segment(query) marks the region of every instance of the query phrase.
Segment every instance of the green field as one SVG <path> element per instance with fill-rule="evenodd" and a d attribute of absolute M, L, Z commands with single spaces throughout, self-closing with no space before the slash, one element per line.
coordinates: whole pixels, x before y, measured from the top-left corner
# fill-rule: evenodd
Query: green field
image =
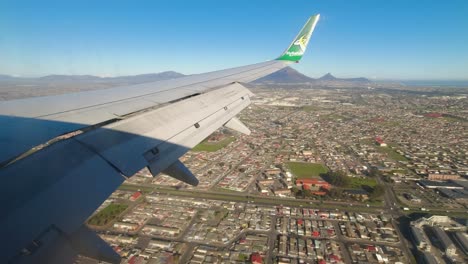
<path fill-rule="evenodd" d="M 238 191 L 225 188 L 219 187 L 217 187 L 217 186 L 210 189 L 216 192 L 221 192 L 221 193 L 225 192 L 228 193 L 232 193 L 236 194 L 241 192 Z"/>
<path fill-rule="evenodd" d="M 374 140 L 369 138 L 364 138 L 366 139 L 361 139 L 359 142 L 360 144 L 365 145 L 375 145 L 375 141 Z"/>
<path fill-rule="evenodd" d="M 389 156 L 388 157 L 396 161 L 408 161 L 408 159 L 402 155 L 398 153 L 393 149 L 389 147 L 377 147 L 377 150 L 380 152 L 385 153 Z"/>
<path fill-rule="evenodd" d="M 126 184 L 120 185 L 118 189 L 126 191 L 140 191 L 144 193 L 148 193 L 154 190 L 154 187 L 149 186 L 145 186 Z"/>
<path fill-rule="evenodd" d="M 316 163 L 294 162 L 289 162 L 288 161 L 287 166 L 291 171 L 293 175 L 297 178 L 316 178 L 320 177 L 320 174 L 328 172 L 328 168 L 326 167 L 322 164 Z"/>
<path fill-rule="evenodd" d="M 323 109 L 324 108 L 312 105 L 305 105 L 307 106 L 303 106 L 300 108 L 302 111 L 309 112 L 313 112 L 318 111 Z"/>
<path fill-rule="evenodd" d="M 379 125 L 386 127 L 397 127 L 401 126 L 400 122 L 396 121 L 383 121 L 385 122 L 376 123 Z"/>
<path fill-rule="evenodd" d="M 128 206 L 129 205 L 122 204 L 112 203 L 91 218 L 90 220 L 89 218 L 88 224 L 98 226 L 102 226 L 107 224 L 113 220 L 121 214 Z"/>
<path fill-rule="evenodd" d="M 192 151 L 201 151 L 214 152 L 219 150 L 225 147 L 231 143 L 231 142 L 235 141 L 235 137 L 230 136 L 232 137 L 228 137 L 218 142 L 210 142 L 204 141 L 199 144 L 192 149 Z"/>
<path fill-rule="evenodd" d="M 350 181 L 350 183 L 349 187 L 355 189 L 360 189 L 362 185 L 366 185 L 370 187 L 374 187 L 377 183 L 378 182 L 374 179 L 370 178 L 363 178 L 353 177 L 349 177 Z"/>

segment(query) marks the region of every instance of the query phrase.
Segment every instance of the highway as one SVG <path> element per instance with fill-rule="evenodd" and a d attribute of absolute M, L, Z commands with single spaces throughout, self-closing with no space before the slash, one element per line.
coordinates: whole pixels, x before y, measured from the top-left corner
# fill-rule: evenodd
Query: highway
<path fill-rule="evenodd" d="M 243 193 L 204 190 L 182 189 L 178 189 L 170 187 L 165 187 L 153 185 L 146 185 L 124 184 L 120 188 L 126 190 L 137 190 L 139 189 L 148 192 L 154 191 L 154 193 L 166 194 L 175 196 L 190 197 L 194 197 L 204 199 L 221 200 L 228 201 L 243 202 L 275 206 L 279 205 L 295 207 L 304 207 L 327 210 L 340 210 L 356 212 L 367 212 L 378 213 L 382 212 L 383 207 L 371 205 L 369 206 L 355 202 L 351 203 L 347 202 L 329 201 L 314 201 L 291 198 L 282 198 L 271 196 L 267 196 L 251 195 Z"/>
<path fill-rule="evenodd" d="M 400 225 L 399 219 L 406 216 L 401 212 L 395 195 L 390 184 L 384 181 L 380 175 L 377 178 L 378 183 L 383 185 L 385 188 L 384 198 L 385 204 L 385 211 L 391 215 L 392 215 L 392 223 L 400 239 L 402 246 L 401 248 L 405 254 L 408 260 L 413 260 L 413 255 L 411 251 L 413 246 L 411 242 L 407 240 L 401 232 L 402 229 Z"/>

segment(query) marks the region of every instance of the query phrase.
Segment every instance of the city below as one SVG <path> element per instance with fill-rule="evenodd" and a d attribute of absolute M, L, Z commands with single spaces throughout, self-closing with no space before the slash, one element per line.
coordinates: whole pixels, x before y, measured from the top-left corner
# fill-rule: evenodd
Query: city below
<path fill-rule="evenodd" d="M 468 259 L 468 180 L 467 89 L 460 86 L 418 85 L 409 86 L 401 82 L 374 82 L 364 78 L 338 78 L 329 73 L 315 80 L 289 67 L 246 85 L 255 95 L 251 105 L 238 116 L 253 132 L 248 136 L 225 128 L 219 129 L 180 159 L 198 177 L 199 185 L 194 187 L 163 174 L 153 177 L 146 168 L 130 178 L 102 204 L 86 223 L 122 256 L 122 263 L 138 264 L 165 263 L 364 263 L 466 263 Z M 179 78 L 185 75 L 175 72 L 115 77 L 51 75 L 39 78 L 22 78 L 0 75 L 0 100 L 6 100 L 108 88 L 116 86 Z M 75 263 L 96 263 L 100 261 L 80 256 Z"/>
<path fill-rule="evenodd" d="M 185 1 L 0 1 L 0 190 L 2 202 L 0 264 L 436 264 L 468 264 L 468 1 L 377 0 L 346 1 Z"/>
<path fill-rule="evenodd" d="M 252 105 L 238 116 L 253 132 L 248 136 L 224 128 L 220 129 L 180 159 L 199 178 L 199 185 L 194 187 L 162 174 L 154 177 L 145 169 L 130 178 L 102 204 L 88 220 L 87 225 L 94 230 L 122 256 L 122 263 L 382 263 L 466 263 L 468 259 L 467 221 L 468 217 L 468 191 L 467 90 L 462 88 L 415 86 L 411 87 L 396 83 L 374 83 L 364 78 L 340 79 L 329 74 L 319 79 L 310 79 L 289 68 L 247 85 L 255 95 Z M 76 263 L 97 263 L 97 261 L 81 256 Z M 102 82 L 98 88 L 105 88 L 109 84 Z M 171 73 L 169 78 L 176 78 L 177 73 Z"/>

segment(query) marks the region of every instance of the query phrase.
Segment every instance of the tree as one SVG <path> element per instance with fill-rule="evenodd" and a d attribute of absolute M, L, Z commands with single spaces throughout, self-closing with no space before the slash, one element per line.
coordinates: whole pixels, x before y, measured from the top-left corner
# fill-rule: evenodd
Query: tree
<path fill-rule="evenodd" d="M 299 189 L 295 186 L 294 185 L 291 189 L 292 192 L 296 195 L 299 191 Z"/>
<path fill-rule="evenodd" d="M 334 198 L 341 198 L 343 194 L 343 190 L 338 188 L 333 188 L 329 190 L 328 195 L 329 197 Z"/>
<path fill-rule="evenodd" d="M 393 183 L 394 182 L 392 178 L 388 175 L 384 175 L 382 178 L 385 182 L 389 183 Z"/>
<path fill-rule="evenodd" d="M 382 175 L 381 171 L 377 170 L 379 169 L 372 167 L 374 168 L 371 168 L 368 172 L 368 176 L 371 177 L 377 177 Z"/>
<path fill-rule="evenodd" d="M 240 261 L 244 261 L 248 260 L 248 255 L 247 255 L 243 253 L 239 253 L 238 258 Z"/>
<path fill-rule="evenodd" d="M 369 196 L 370 199 L 375 199 L 380 197 L 384 195 L 385 191 L 385 186 L 381 184 L 376 184 L 370 193 Z"/>
<path fill-rule="evenodd" d="M 311 191 L 307 189 L 305 190 L 303 190 L 303 196 L 306 197 L 312 197 L 313 195 Z"/>
<path fill-rule="evenodd" d="M 349 178 L 345 173 L 341 171 L 338 171 L 334 172 L 330 171 L 326 173 L 321 175 L 326 181 L 335 186 L 340 187 L 347 187 L 349 186 L 351 182 Z"/>

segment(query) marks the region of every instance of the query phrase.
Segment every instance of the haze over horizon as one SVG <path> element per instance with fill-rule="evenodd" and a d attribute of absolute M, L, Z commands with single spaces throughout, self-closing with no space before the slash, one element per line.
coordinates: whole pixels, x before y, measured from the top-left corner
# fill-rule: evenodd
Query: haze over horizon
<path fill-rule="evenodd" d="M 260 1 L 253 7 L 249 1 L 238 1 L 231 3 L 221 3 L 213 1 L 199 1 L 195 3 L 175 2 L 147 2 L 137 5 L 125 2 L 101 2 L 81 1 L 76 3 L 34 2 L 0 2 L 0 30 L 3 36 L 0 42 L 0 73 L 16 76 L 35 77 L 53 74 L 77 75 L 116 76 L 161 72 L 169 70 L 190 74 L 212 71 L 275 58 L 280 54 L 293 38 L 297 29 L 310 15 L 321 13 L 321 20 L 313 34 L 305 59 L 294 68 L 309 76 L 319 77 L 329 72 L 341 77 L 365 77 L 375 80 L 468 80 L 468 54 L 468 19 L 465 15 L 468 5 L 465 1 L 452 1 L 448 4 L 441 1 L 394 1 L 390 2 L 364 0 L 350 3 L 345 1 L 318 2 L 296 1 L 292 7 L 291 2 L 281 1 L 274 2 Z"/>

